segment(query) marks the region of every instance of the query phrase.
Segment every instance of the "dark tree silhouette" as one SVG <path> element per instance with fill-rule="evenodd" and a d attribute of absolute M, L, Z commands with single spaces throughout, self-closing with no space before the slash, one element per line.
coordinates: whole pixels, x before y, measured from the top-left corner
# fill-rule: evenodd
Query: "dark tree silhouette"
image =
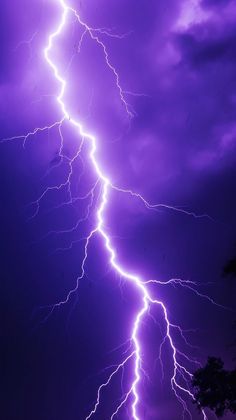
<path fill-rule="evenodd" d="M 225 264 L 225 265 L 223 269 L 223 275 L 225 276 L 229 276 L 236 277 L 236 257 L 235 257 L 231 259 Z"/>
<path fill-rule="evenodd" d="M 232 413 L 236 413 L 236 369 L 231 371 L 225 370 L 223 361 L 219 358 L 209 357 L 206 366 L 197 370 L 193 375 L 192 384 L 194 388 L 195 403 L 201 408 L 209 408 L 215 412 L 218 417 L 222 417 L 227 411 L 231 411 Z"/>

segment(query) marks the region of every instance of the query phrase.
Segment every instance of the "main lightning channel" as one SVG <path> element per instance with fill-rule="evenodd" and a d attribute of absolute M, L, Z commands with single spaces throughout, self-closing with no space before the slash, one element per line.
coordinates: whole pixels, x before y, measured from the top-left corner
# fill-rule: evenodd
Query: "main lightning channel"
<path fill-rule="evenodd" d="M 184 393 L 192 399 L 195 398 L 187 386 L 183 386 L 178 380 L 178 373 L 183 372 L 191 377 L 191 373 L 183 366 L 179 362 L 177 358 L 178 351 L 175 346 L 171 334 L 171 329 L 173 326 L 169 320 L 167 310 L 163 302 L 152 298 L 147 287 L 148 282 L 143 281 L 139 276 L 128 272 L 119 263 L 109 235 L 106 231 L 104 221 L 104 215 L 108 200 L 110 190 L 115 189 L 112 184 L 110 179 L 104 172 L 96 156 L 97 146 L 97 138 L 85 130 L 80 122 L 70 116 L 65 103 L 64 98 L 67 82 L 61 75 L 58 67 L 54 62 L 50 54 L 52 50 L 54 41 L 61 33 L 66 24 L 67 17 L 69 13 L 73 13 L 80 23 L 82 22 L 76 10 L 71 7 L 63 0 L 58 0 L 62 10 L 60 21 L 54 32 L 49 35 L 48 43 L 44 50 L 45 59 L 52 70 L 55 78 L 59 83 L 61 88 L 57 98 L 64 119 L 69 121 L 78 131 L 80 136 L 89 142 L 91 146 L 89 156 L 94 170 L 102 185 L 102 192 L 99 206 L 97 212 L 97 224 L 90 233 L 86 241 L 85 256 L 82 265 L 82 270 L 84 273 L 84 265 L 87 257 L 87 253 L 89 242 L 95 233 L 99 233 L 104 240 L 104 244 L 109 256 L 109 261 L 115 272 L 128 281 L 134 284 L 142 299 L 142 305 L 135 318 L 130 338 L 133 344 L 133 351 L 112 373 L 106 382 L 100 386 L 97 395 L 97 399 L 93 409 L 86 418 L 86 420 L 90 419 L 95 413 L 100 402 L 100 394 L 102 389 L 108 385 L 117 371 L 125 366 L 130 359 L 134 358 L 133 380 L 129 389 L 120 404 L 112 414 L 111 419 L 115 417 L 120 409 L 127 401 L 129 397 L 132 398 L 131 408 L 132 412 L 132 418 L 135 420 L 141 420 L 139 413 L 139 404 L 140 400 L 139 389 L 139 385 L 141 378 L 142 369 L 141 364 L 141 343 L 139 339 L 139 333 L 141 324 L 151 305 L 159 305 L 162 309 L 166 327 L 166 332 L 164 340 L 168 340 L 172 353 L 173 373 L 171 379 L 171 384 L 173 392 L 182 406 L 185 413 L 192 417 L 185 401 L 180 394 Z M 115 74 L 118 88 L 120 92 L 122 103 L 124 99 L 119 83 L 119 78 L 113 67 L 111 67 L 108 61 L 108 65 Z M 205 420 L 207 419 L 205 412 L 201 411 Z M 108 60 L 106 51 L 104 50 L 106 59 Z M 89 27 L 86 24 L 86 30 L 89 31 Z M 126 191 L 119 190 L 121 193 Z"/>

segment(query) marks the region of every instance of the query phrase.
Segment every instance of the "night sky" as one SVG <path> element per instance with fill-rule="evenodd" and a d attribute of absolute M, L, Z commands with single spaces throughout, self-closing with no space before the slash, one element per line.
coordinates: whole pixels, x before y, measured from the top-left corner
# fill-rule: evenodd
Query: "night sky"
<path fill-rule="evenodd" d="M 204 365 L 208 356 L 222 357 L 228 370 L 233 368 L 235 331 L 233 327 L 235 318 L 236 279 L 222 276 L 224 265 L 236 255 L 236 157 L 235 150 L 236 128 L 236 2 L 223 0 L 67 0 L 107 49 L 110 64 L 117 70 L 120 93 L 113 70 L 106 63 L 103 47 L 86 33 L 73 14 L 69 14 L 66 27 L 54 43 L 52 55 L 67 83 L 64 99 L 71 116 L 81 122 L 88 132 L 97 136 L 97 158 L 112 183 L 119 188 L 140 194 L 151 204 L 163 204 L 148 210 L 139 198 L 116 190 L 111 191 L 105 214 L 105 225 L 121 264 L 128 270 L 146 279 L 156 279 L 165 282 L 173 278 L 197 281 L 199 294 L 209 295 L 219 306 L 181 286 L 151 286 L 150 291 L 166 305 L 169 319 L 186 331 L 187 345 L 176 329 L 172 333 L 178 350 Z M 3 345 L 0 413 L 2 420 L 84 420 L 93 407 L 99 386 L 130 351 L 128 342 L 136 315 L 142 300 L 134 286 L 113 271 L 101 236 L 95 234 L 89 244 L 84 276 L 65 304 L 52 306 L 66 300 L 80 276 L 86 238 L 94 227 L 102 190 L 89 159 L 90 146 L 85 140 L 78 155 L 78 149 L 83 141 L 69 121 L 59 122 L 63 117 L 56 98 L 60 88 L 43 54 L 49 35 L 57 27 L 62 11 L 59 0 L 1 0 L 0 19 L 1 51 L 0 82 L 0 139 L 0 194 L 1 340 Z M 166 342 L 162 348 L 164 378 L 158 356 L 165 328 L 161 307 L 151 307 L 141 326 L 140 339 L 142 346 L 142 378 L 139 386 L 140 402 L 138 411 L 141 420 L 182 420 L 182 408 L 171 390 L 170 379 L 173 372 L 171 349 Z M 134 364 L 129 363 L 102 393 L 101 405 L 92 420 L 109 420 L 121 398 L 131 384 Z M 121 420 L 132 419 L 129 400 L 114 419 Z M 203 418 L 190 399 L 185 400 L 194 420 Z M 200 365 L 185 361 L 192 373 Z M 47 126 L 53 126 L 24 138 L 27 133 Z M 216 418 L 207 411 L 209 420 Z"/>

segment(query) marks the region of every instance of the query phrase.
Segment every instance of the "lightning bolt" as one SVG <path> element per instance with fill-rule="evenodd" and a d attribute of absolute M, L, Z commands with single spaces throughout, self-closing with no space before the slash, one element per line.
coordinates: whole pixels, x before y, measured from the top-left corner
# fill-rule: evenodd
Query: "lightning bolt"
<path fill-rule="evenodd" d="M 171 210 L 177 211 L 196 218 L 209 216 L 205 214 L 201 215 L 163 204 L 150 204 L 141 195 L 130 190 L 115 186 L 104 171 L 97 157 L 98 140 L 96 136 L 85 130 L 81 122 L 71 116 L 64 100 L 67 84 L 67 80 L 62 77 L 59 66 L 53 60 L 51 54 L 56 39 L 62 32 L 66 26 L 68 14 L 72 14 L 81 26 L 83 30 L 78 49 L 79 52 L 84 38 L 87 34 L 102 49 L 107 67 L 112 73 L 122 103 L 129 118 L 132 118 L 134 114 L 124 95 L 133 93 L 122 89 L 118 72 L 112 64 L 105 44 L 99 39 L 99 34 L 118 37 L 118 35 L 113 35 L 105 28 L 91 28 L 82 20 L 77 11 L 67 4 L 65 0 L 57 0 L 61 8 L 60 20 L 55 30 L 50 33 L 47 44 L 44 50 L 44 57 L 60 87 L 59 93 L 56 98 L 60 108 L 62 116 L 61 120 L 42 128 L 37 128 L 25 135 L 14 137 L 23 140 L 23 146 L 30 136 L 34 135 L 40 131 L 49 130 L 54 127 L 58 127 L 60 135 L 60 151 L 59 156 L 60 160 L 67 159 L 69 166 L 69 174 L 65 182 L 58 186 L 48 187 L 35 202 L 36 210 L 33 217 L 37 215 L 41 199 L 52 189 L 68 188 L 69 200 L 61 205 L 71 204 L 77 200 L 90 197 L 85 216 L 77 222 L 75 226 L 62 231 L 52 231 L 48 234 L 73 232 L 82 221 L 88 218 L 93 204 L 95 189 L 99 183 L 101 187 L 95 225 L 86 238 L 79 238 L 85 242 L 80 276 L 79 274 L 74 288 L 70 290 L 65 299 L 53 305 L 49 314 L 56 308 L 68 302 L 72 294 L 78 290 L 79 283 L 85 275 L 85 266 L 87 261 L 90 242 L 96 233 L 102 237 L 111 267 L 120 277 L 134 285 L 142 303 L 136 314 L 128 342 L 130 346 L 123 359 L 112 371 L 105 382 L 98 388 L 96 401 L 85 420 L 89 420 L 96 413 L 100 403 L 102 391 L 111 384 L 112 380 L 118 373 L 123 372 L 125 367 L 132 362 L 132 381 L 128 390 L 123 394 L 110 418 L 113 420 L 124 406 L 130 402 L 130 407 L 133 420 L 141 420 L 139 405 L 140 401 L 140 385 L 144 372 L 142 365 L 142 344 L 140 338 L 140 330 L 146 316 L 150 316 L 150 308 L 156 306 L 162 310 L 163 317 L 165 324 L 165 331 L 159 352 L 159 360 L 162 365 L 161 357 L 163 347 L 167 342 L 171 351 L 172 371 L 170 383 L 173 392 L 183 409 L 183 416 L 193 417 L 187 405 L 186 399 L 194 400 L 194 396 L 190 386 L 192 372 L 186 367 L 190 364 L 196 365 L 198 362 L 180 351 L 176 346 L 173 336 L 173 331 L 178 331 L 185 344 L 190 345 L 185 337 L 183 328 L 171 322 L 167 308 L 163 301 L 154 297 L 150 290 L 151 285 L 166 286 L 180 286 L 213 304 L 220 306 L 212 299 L 197 289 L 197 284 L 188 280 L 174 279 L 164 282 L 156 280 L 144 280 L 139 275 L 129 272 L 124 266 L 120 264 L 110 236 L 105 227 L 105 213 L 109 200 L 109 195 L 112 190 L 124 194 L 129 194 L 133 197 L 140 200 L 149 209 L 155 210 L 161 207 Z M 92 167 L 97 179 L 90 191 L 83 197 L 73 198 L 70 189 L 70 181 L 73 169 L 73 164 L 79 155 L 84 141 L 88 142 L 90 146 L 89 157 Z M 63 155 L 63 139 L 61 128 L 64 121 L 68 121 L 75 129 L 82 140 L 74 157 L 70 159 Z M 204 420 L 208 419 L 203 409 L 201 412 Z M 3 141 L 13 140 L 12 137 Z"/>

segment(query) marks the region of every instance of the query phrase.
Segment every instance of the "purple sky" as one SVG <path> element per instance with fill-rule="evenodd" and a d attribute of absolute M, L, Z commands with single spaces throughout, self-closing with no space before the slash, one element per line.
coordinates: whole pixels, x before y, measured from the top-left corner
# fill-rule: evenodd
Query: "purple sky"
<path fill-rule="evenodd" d="M 156 211 L 148 210 L 138 199 L 122 193 L 112 193 L 106 216 L 106 224 L 122 263 L 132 271 L 140 273 L 144 277 L 165 280 L 175 277 L 203 283 L 199 290 L 210 295 L 222 305 L 233 307 L 235 300 L 235 280 L 221 278 L 224 265 L 236 252 L 235 146 L 236 130 L 236 6 L 234 1 L 192 0 L 181 1 L 175 0 L 68 0 L 86 24 L 94 28 L 109 28 L 111 35 L 99 32 L 99 38 L 106 46 L 110 61 L 119 74 L 119 82 L 133 118 L 129 118 L 121 100 L 114 75 L 105 62 L 103 49 L 85 33 L 80 46 L 83 29 L 71 15 L 66 30 L 55 44 L 54 56 L 68 82 L 65 100 L 73 117 L 78 118 L 89 131 L 97 135 L 99 159 L 113 183 L 119 187 L 137 192 L 152 204 L 161 203 L 208 217 L 197 218 L 174 210 L 160 207 Z M 67 304 L 55 310 L 49 318 L 50 305 L 64 299 L 80 274 L 84 242 L 79 240 L 87 235 L 94 222 L 99 193 L 96 188 L 93 204 L 88 207 L 90 198 L 59 207 L 69 199 L 66 188 L 49 192 L 42 198 L 38 213 L 34 203 L 46 189 L 65 182 L 70 169 L 67 159 L 59 160 L 60 136 L 58 125 L 28 138 L 23 148 L 23 139 L 16 139 L 0 144 L 1 198 L 0 202 L 1 230 L 1 276 L 3 280 L 3 319 L 5 351 L 4 400 L 4 420 L 83 420 L 91 409 L 99 385 L 107 376 L 105 368 L 120 361 L 122 349 L 110 352 L 128 339 L 138 302 L 135 290 L 111 271 L 101 238 L 97 237 L 92 241 L 83 282 Z M 0 25 L 1 42 L 0 99 L 1 139 L 28 133 L 36 127 L 50 126 L 62 118 L 56 99 L 59 88 L 43 55 L 48 36 L 59 20 L 61 11 L 57 0 L 3 0 L 1 4 Z M 228 368 L 232 367 L 233 314 L 213 306 L 182 288 L 160 287 L 156 292 L 164 299 L 172 321 L 187 329 L 196 329 L 187 336 L 196 348 L 187 351 L 204 364 L 208 355 L 222 356 Z M 170 391 L 169 382 L 171 370 L 168 345 L 164 353 L 165 378 L 162 385 L 160 365 L 156 362 L 163 328 L 161 311 L 152 311 L 160 325 L 148 318 L 142 328 L 144 367 L 151 380 L 143 379 L 140 391 L 142 398 L 140 412 L 143 420 L 178 420 L 182 418 L 181 408 Z M 96 181 L 88 159 L 89 148 L 85 145 L 79 158 L 74 162 L 71 189 L 73 197 L 86 195 Z M 103 404 L 95 419 L 108 420 L 120 395 L 120 377 L 104 394 Z M 72 159 L 78 147 L 78 136 L 66 121 L 61 130 L 64 140 L 63 154 Z M 70 229 L 86 216 L 89 207 L 89 217 L 70 233 L 52 233 Z M 190 401 L 189 406 L 195 420 L 202 418 Z M 187 349 L 176 334 L 177 343 L 182 352 Z M 128 415 L 124 409 L 116 419 L 126 420 Z M 129 381 L 128 374 L 124 379 L 124 387 Z"/>

